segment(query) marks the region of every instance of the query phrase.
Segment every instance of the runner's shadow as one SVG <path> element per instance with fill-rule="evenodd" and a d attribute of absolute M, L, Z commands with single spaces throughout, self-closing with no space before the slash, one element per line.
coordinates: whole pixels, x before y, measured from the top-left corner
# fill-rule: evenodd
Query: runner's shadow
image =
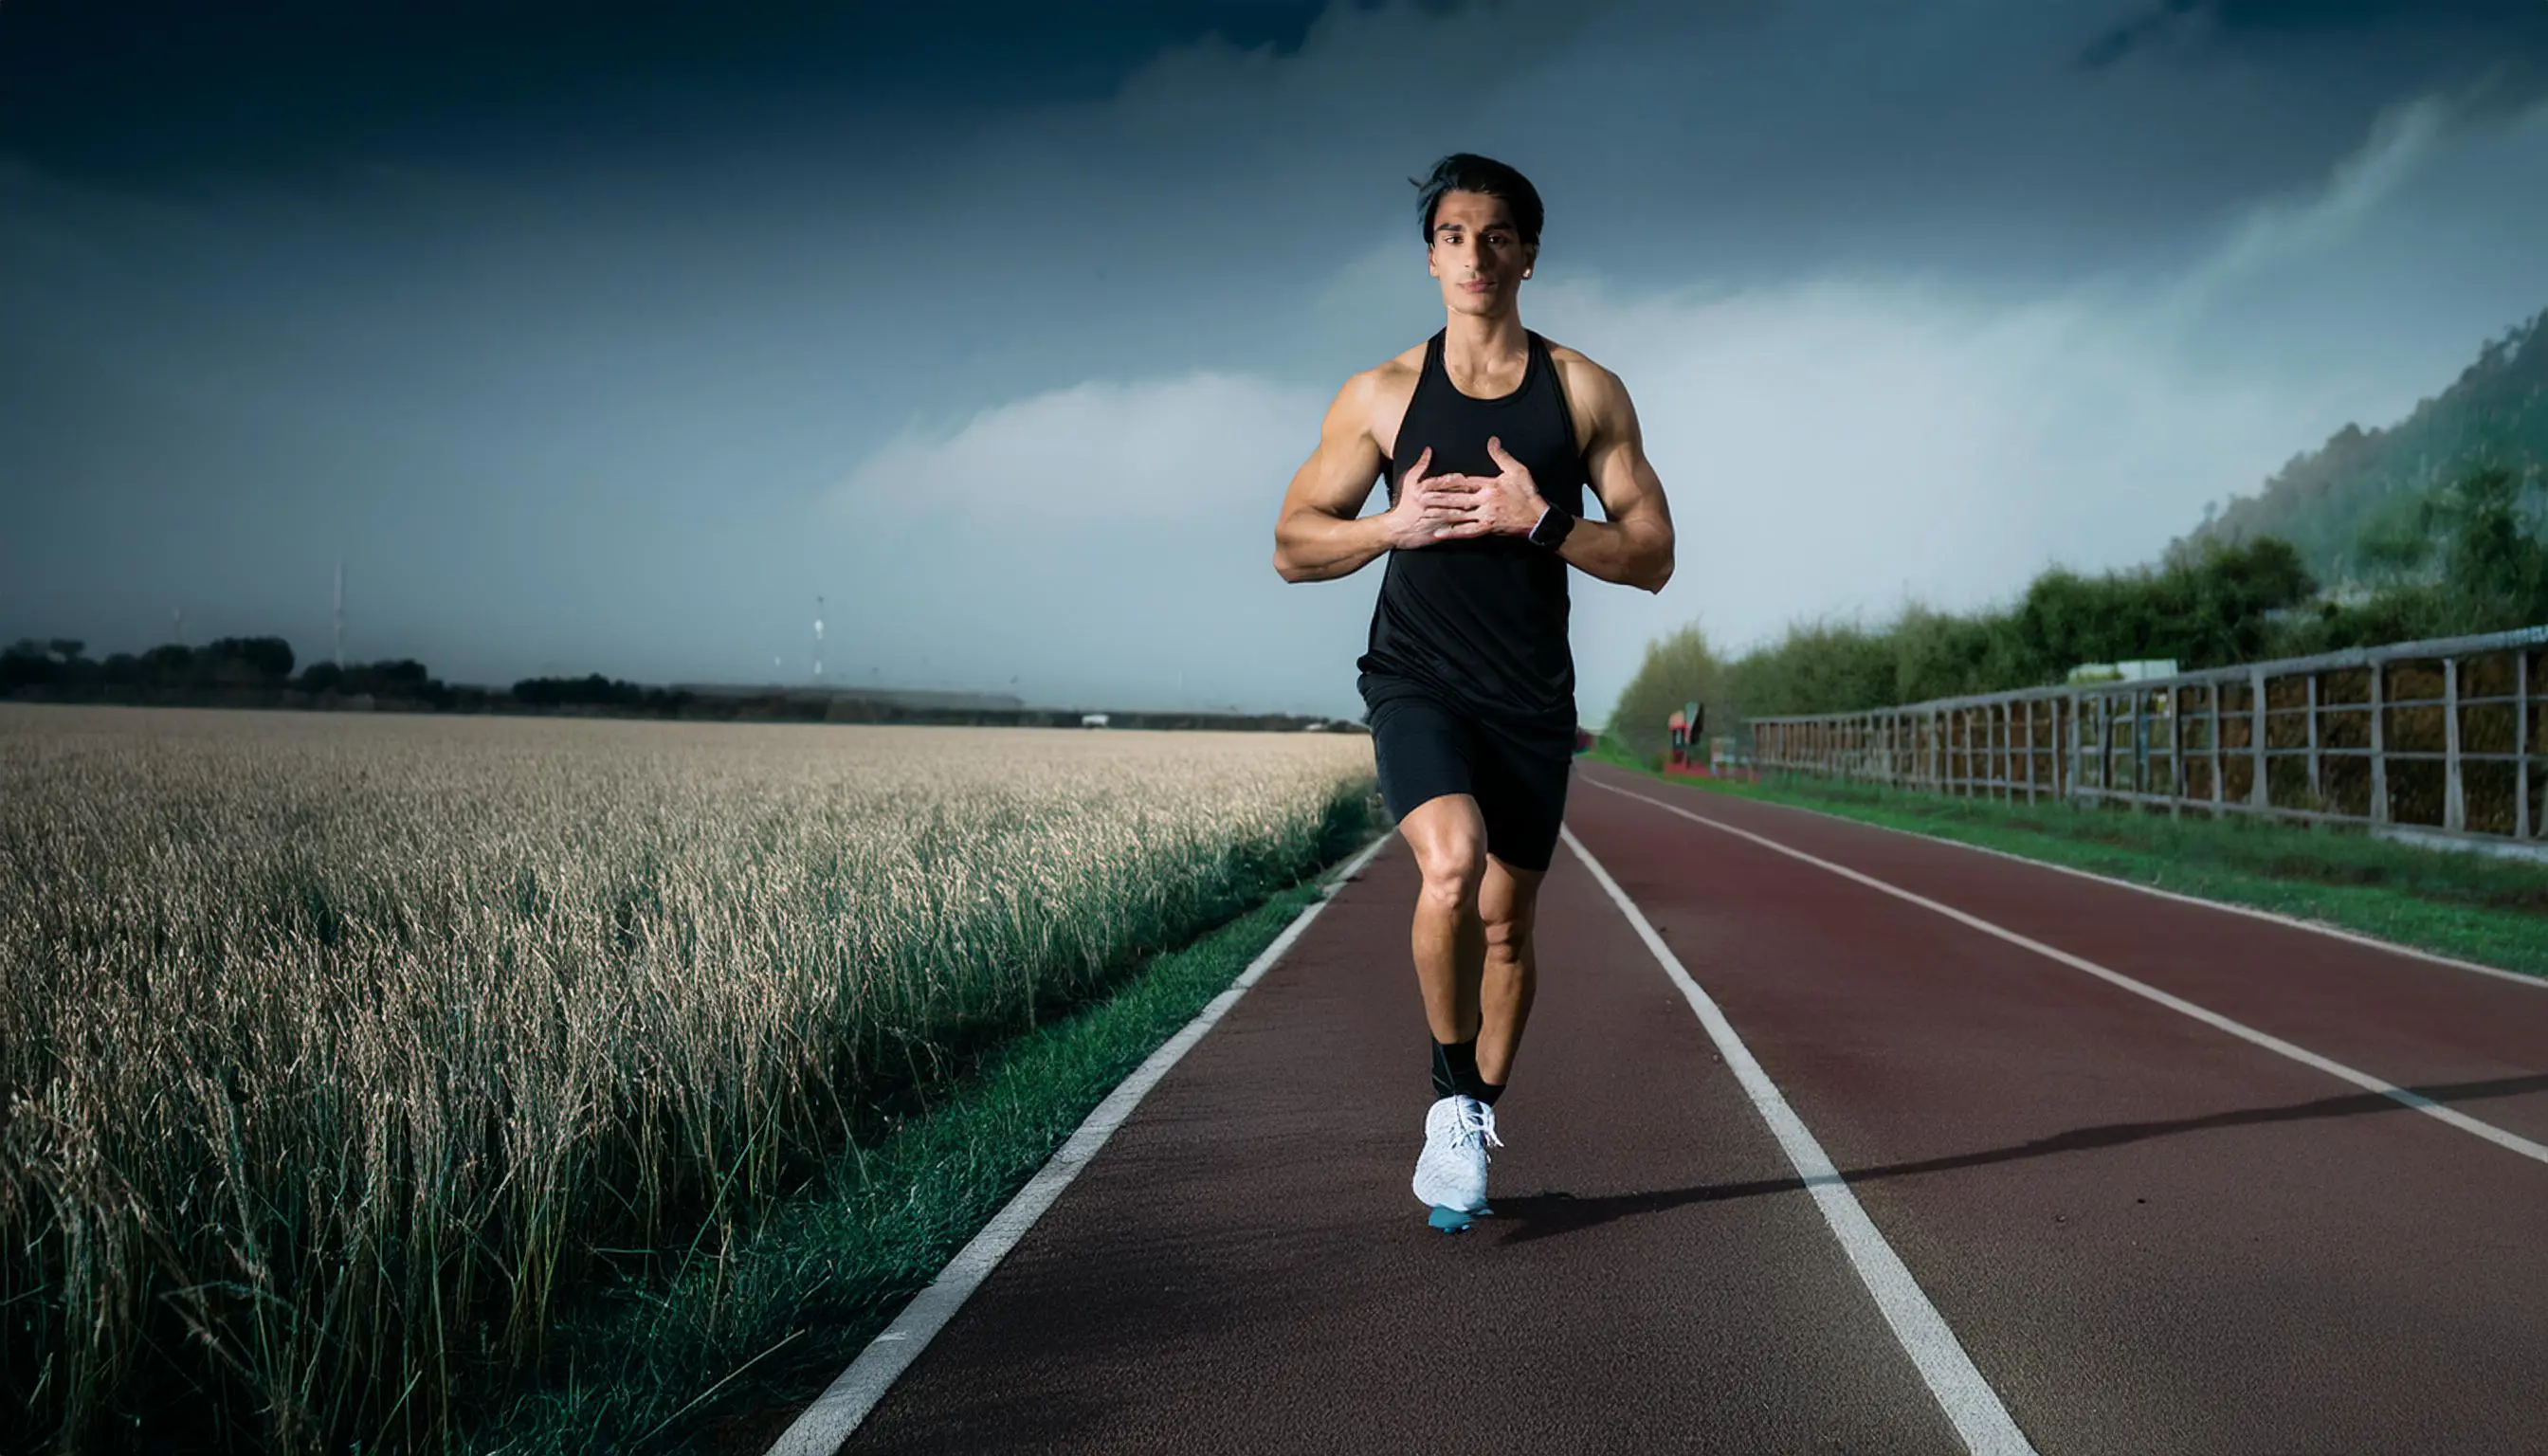
<path fill-rule="evenodd" d="M 2380 1113 L 2408 1113 L 2412 1108 L 2384 1094 L 2366 1092 L 2278 1107 L 2242 1110 L 2173 1121 L 2113 1124 L 2072 1131 L 2013 1146 L 1843 1171 L 1843 1180 L 1854 1184 L 2126 1144 L 2207 1130 Z M 1502 1230 L 1499 1243 L 1525 1242 L 1595 1227 L 1623 1217 L 1664 1212 L 1690 1205 L 1804 1191 L 1805 1179 L 1792 1176 L 1639 1193 L 1581 1197 L 1562 1191 L 1494 1199 L 1493 1223 Z M 2548 1072 L 2500 1079 L 2407 1088 L 2409 1092 L 2445 1105 L 2548 1091 Z"/>

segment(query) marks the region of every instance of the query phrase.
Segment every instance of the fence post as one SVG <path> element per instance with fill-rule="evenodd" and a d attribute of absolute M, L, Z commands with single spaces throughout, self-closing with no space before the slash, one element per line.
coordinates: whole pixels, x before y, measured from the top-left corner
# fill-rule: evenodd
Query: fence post
<path fill-rule="evenodd" d="M 2054 776 L 2053 788 L 2056 799 L 2066 799 L 2070 787 L 2075 785 L 2076 763 L 2065 763 L 2063 756 L 2065 738 L 2075 751 L 2077 731 L 2076 694 L 2066 694 L 2064 698 L 2054 699 L 2052 770 Z"/>
<path fill-rule="evenodd" d="M 2133 730 L 2134 734 L 2134 793 L 2146 794 L 2149 790 L 2147 765 L 2148 732 L 2147 725 L 2147 695 L 2146 690 L 2136 687 L 2133 694 L 2134 706 Z"/>
<path fill-rule="evenodd" d="M 2077 789 L 2086 771 L 2085 745 L 2089 695 L 2075 692 L 2072 696 L 2071 759 L 2072 789 Z"/>
<path fill-rule="evenodd" d="M 2458 712 L 2459 660 L 2455 657 L 2444 658 L 2445 773 L 2444 829 L 2458 832 L 2465 829 L 2465 808 L 2460 751 L 2460 732 Z"/>
<path fill-rule="evenodd" d="M 2000 789 L 2000 797 L 2006 799 L 2010 776 L 2005 744 L 2013 738 L 2013 726 L 2008 720 L 2007 705 L 1986 705 L 1983 709 L 1991 737 L 1990 749 L 1996 787 Z"/>
<path fill-rule="evenodd" d="M 2001 747 L 2003 800 L 2013 801 L 2017 795 L 2017 746 L 2019 737 L 2016 716 L 2019 704 L 2016 698 L 2004 700 L 2001 707 L 2002 749 Z"/>
<path fill-rule="evenodd" d="M 2385 756 L 2385 660 L 2374 656 L 2370 663 L 2370 821 L 2375 824 L 2386 824 L 2391 821 Z"/>
<path fill-rule="evenodd" d="M 2526 843 L 2531 835 L 2529 781 L 2529 720 L 2530 716 L 2529 648 L 2524 645 L 2515 648 L 2515 705 L 2516 717 L 2514 747 L 2515 804 L 2515 839 Z"/>
<path fill-rule="evenodd" d="M 2320 754 L 2320 726 L 2319 674 L 2313 671 L 2307 678 L 2307 768 L 2312 810 L 2324 812 L 2325 804 Z"/>
<path fill-rule="evenodd" d="M 2259 809 L 2269 807 L 2268 774 L 2268 760 L 2266 754 L 2266 680 L 2262 667 L 2250 669 L 2252 776 L 2250 803 Z"/>
<path fill-rule="evenodd" d="M 2169 813 L 2171 818 L 2181 817 L 2181 808 L 2185 793 L 2183 774 L 2183 722 L 2185 717 L 2182 687 L 2172 685 L 2167 690 L 2166 726 L 2168 737 L 2170 774 L 2169 794 Z"/>
<path fill-rule="evenodd" d="M 2224 760 L 2221 739 L 2220 701 L 2222 681 L 2215 677 L 2208 685 L 2208 742 L 2210 765 L 2210 798 L 2215 820 L 2222 816 L 2225 797 L 2223 778 Z"/>
<path fill-rule="evenodd" d="M 2087 693 L 2071 693 L 2071 791 L 2079 787 L 2079 776 L 2087 773 Z"/>
<path fill-rule="evenodd" d="M 2034 753 L 2033 722 L 2035 699 L 2026 699 L 2024 743 L 2025 750 L 2027 798 L 2030 805 L 2038 800 L 2038 788 Z"/>
<path fill-rule="evenodd" d="M 2016 783 L 2015 751 L 2017 734 L 2015 721 L 2016 701 L 2010 698 L 2000 705 L 2000 757 L 2002 797 L 2004 801 L 2014 800 Z"/>

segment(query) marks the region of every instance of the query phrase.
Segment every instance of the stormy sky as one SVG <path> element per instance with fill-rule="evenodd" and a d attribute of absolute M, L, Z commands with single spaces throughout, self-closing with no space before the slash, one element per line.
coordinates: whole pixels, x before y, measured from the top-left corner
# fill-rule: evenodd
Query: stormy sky
<path fill-rule="evenodd" d="M 593 671 L 645 681 L 805 681 L 817 595 L 825 598 L 829 680 L 1015 691 L 1034 703 L 1358 712 L 1352 674 L 1381 573 L 1288 587 L 1270 569 L 1273 513 L 1341 380 L 1442 325 L 1407 181 L 1448 150 L 1486 151 L 1533 177 L 1549 219 L 1522 319 L 1621 374 L 1680 525 L 1679 575 L 1658 596 L 1574 576 L 1581 707 L 1599 722 L 1652 634 L 1693 619 L 1737 651 L 1798 618 L 2000 600 L 2044 567 L 2135 564 L 2346 421 L 2387 424 L 2447 384 L 2486 341 L 2548 305 L 2548 7 L 2537 0 L 1963 0 L 1484 3 L 1241 0 L 957 6 L 597 4 L 10 4 L 0 5 L 0 636 L 79 636 L 96 656 L 185 636 L 281 633 L 309 660 L 326 655 L 332 570 L 346 563 L 348 658 L 416 657 L 458 682 Z"/>

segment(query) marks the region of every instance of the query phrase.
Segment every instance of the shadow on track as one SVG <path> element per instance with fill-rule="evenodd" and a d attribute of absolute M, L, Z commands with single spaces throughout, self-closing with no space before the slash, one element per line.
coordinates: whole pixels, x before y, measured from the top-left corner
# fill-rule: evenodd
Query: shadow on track
<path fill-rule="evenodd" d="M 2015 1146 L 1842 1171 L 1843 1180 L 1854 1184 L 2125 1144 L 2208 1130 L 2389 1112 L 2406 1113 L 2413 1110 L 2383 1094 L 2365 1092 L 2280 1107 L 2241 1110 L 2168 1122 L 2122 1123 L 2076 1130 Z M 1498 1243 L 1525 1242 L 1602 1225 L 1622 1217 L 1661 1212 L 1684 1206 L 1805 1190 L 1805 1180 L 1791 1177 L 1629 1194 L 1578 1197 L 1562 1190 L 1522 1196 L 1495 1196 L 1493 1225 L 1502 1231 Z M 2484 1081 L 2403 1088 L 2443 1105 L 2548 1091 L 2548 1071 Z"/>

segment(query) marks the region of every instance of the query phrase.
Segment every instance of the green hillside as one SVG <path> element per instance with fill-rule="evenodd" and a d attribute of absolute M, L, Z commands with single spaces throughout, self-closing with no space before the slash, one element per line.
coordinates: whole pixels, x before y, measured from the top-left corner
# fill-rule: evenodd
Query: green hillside
<path fill-rule="evenodd" d="M 2385 430 L 2347 424 L 2317 450 L 2295 456 L 2253 496 L 2236 496 L 2192 534 L 2191 541 L 2244 542 L 2270 536 L 2290 541 L 2320 581 L 2332 590 L 2360 584 L 2380 574 L 2381 553 L 2363 547 L 2412 528 L 2410 519 L 2420 498 L 2473 463 L 2502 463 L 2524 481 L 2536 481 L 2541 462 L 2548 462 L 2548 327 L 2546 311 L 2485 344 L 2478 359 L 2441 395 L 2424 399 L 2406 419 Z"/>

